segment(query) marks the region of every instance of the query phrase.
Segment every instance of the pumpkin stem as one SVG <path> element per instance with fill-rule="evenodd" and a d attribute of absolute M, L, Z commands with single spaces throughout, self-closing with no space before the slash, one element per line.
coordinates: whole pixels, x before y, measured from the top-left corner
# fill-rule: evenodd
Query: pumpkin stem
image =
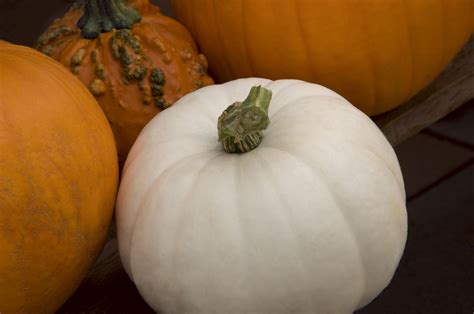
<path fill-rule="evenodd" d="M 135 10 L 125 4 L 123 0 L 81 0 L 85 3 L 84 14 L 78 21 L 77 25 L 81 30 L 81 37 L 89 39 L 93 39 L 98 37 L 100 33 L 110 31 L 114 28 L 118 29 L 131 28 L 133 25 L 141 20 L 140 14 Z"/>
<path fill-rule="evenodd" d="M 245 153 L 255 148 L 259 145 L 263 138 L 262 131 L 266 129 L 270 122 L 268 115 L 268 109 L 272 95 L 271 91 L 260 86 L 253 86 L 247 98 L 242 102 L 236 102 L 229 106 L 221 115 L 218 119 L 218 134 L 224 150 L 229 153 Z"/>

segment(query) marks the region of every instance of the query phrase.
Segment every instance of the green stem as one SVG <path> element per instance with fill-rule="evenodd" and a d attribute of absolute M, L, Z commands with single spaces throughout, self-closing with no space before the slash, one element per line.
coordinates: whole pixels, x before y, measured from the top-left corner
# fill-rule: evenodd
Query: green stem
<path fill-rule="evenodd" d="M 100 33 L 104 32 L 108 32 L 115 28 L 117 29 L 130 28 L 136 23 L 140 21 L 141 17 L 138 12 L 126 5 L 123 0 L 83 0 L 85 5 L 84 9 L 85 11 L 83 16 L 78 20 L 77 25 L 81 30 L 81 35 L 83 38 L 92 39 L 97 38 Z"/>
<path fill-rule="evenodd" d="M 242 102 L 236 102 L 229 106 L 221 115 L 218 119 L 218 134 L 224 150 L 229 153 L 245 153 L 256 148 L 261 142 L 263 138 L 262 131 L 266 129 L 270 122 L 268 115 L 268 109 L 272 95 L 271 91 L 260 86 L 253 86 L 247 98 Z"/>

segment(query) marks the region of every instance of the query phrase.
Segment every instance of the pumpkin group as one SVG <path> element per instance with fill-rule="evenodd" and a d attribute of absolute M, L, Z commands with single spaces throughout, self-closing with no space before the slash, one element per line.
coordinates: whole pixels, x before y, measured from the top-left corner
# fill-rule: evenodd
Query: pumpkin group
<path fill-rule="evenodd" d="M 209 0 L 171 0 L 173 10 L 177 18 L 190 29 L 203 52 L 208 57 L 210 72 L 217 81 L 222 82 L 243 77 L 263 77 L 273 79 L 300 79 L 317 83 L 336 91 L 368 115 L 374 115 L 390 110 L 408 99 L 435 78 L 467 40 L 473 30 L 474 22 L 473 16 L 474 6 L 472 0 L 449 0 L 412 1 L 396 0 L 384 1 L 362 0 L 256 0 L 252 1 L 236 0 L 217 1 Z"/>
<path fill-rule="evenodd" d="M 156 311 L 166 313 L 350 313 L 371 301 L 387 286 L 394 273 L 404 249 L 407 227 L 404 184 L 397 159 L 391 146 L 373 122 L 339 95 L 321 86 L 294 80 L 273 81 L 249 78 L 203 88 L 183 97 L 171 108 L 157 116 L 145 127 L 133 147 L 125 164 L 117 201 L 117 231 L 120 253 L 124 267 L 144 298 Z M 257 86 L 244 101 L 252 86 Z"/>
<path fill-rule="evenodd" d="M 157 6 L 150 4 L 148 0 L 134 0 L 126 3 L 122 0 L 78 0 L 67 14 L 54 22 L 39 39 L 36 48 L 55 59 L 71 70 L 93 93 L 104 111 L 112 127 L 117 145 L 120 163 L 124 161 L 131 146 L 144 125 L 156 114 L 170 106 L 178 99 L 187 93 L 214 82 L 207 74 L 207 61 L 204 55 L 198 53 L 195 43 L 186 28 L 174 20 L 162 14 Z"/>
<path fill-rule="evenodd" d="M 72 295 L 94 263 L 103 246 L 112 216 L 118 182 L 118 161 L 113 135 L 105 116 L 94 98 L 78 79 L 60 64 L 33 49 L 0 42 L 0 275 L 0 313 L 53 313 Z"/>

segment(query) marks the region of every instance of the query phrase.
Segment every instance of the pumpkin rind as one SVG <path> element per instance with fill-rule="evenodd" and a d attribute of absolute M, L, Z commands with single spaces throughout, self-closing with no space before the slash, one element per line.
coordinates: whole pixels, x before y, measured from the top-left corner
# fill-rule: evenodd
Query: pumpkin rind
<path fill-rule="evenodd" d="M 155 115 L 168 107 L 185 94 L 206 85 L 212 84 L 213 80 L 207 74 L 207 61 L 204 55 L 198 53 L 195 43 L 186 28 L 174 20 L 161 14 L 159 8 L 145 0 L 129 2 L 141 15 L 141 21 L 130 28 L 101 33 L 96 39 L 81 39 L 81 30 L 75 25 L 84 12 L 84 7 L 76 5 L 63 17 L 55 21 L 39 39 L 36 48 L 69 68 L 93 93 L 104 111 L 112 127 L 118 148 L 120 163 L 124 161 L 131 146 L 145 124 Z"/>
<path fill-rule="evenodd" d="M 274 79 L 300 79 L 324 85 L 339 93 L 368 115 L 375 115 L 389 110 L 407 100 L 435 78 L 467 40 L 474 29 L 473 0 L 406 1 L 402 0 L 381 1 L 325 0 L 257 0 L 253 1 L 235 0 L 222 1 L 202 0 L 171 0 L 173 11 L 178 19 L 189 28 L 198 44 L 209 60 L 210 70 L 217 81 L 222 82 L 243 77 L 264 77 Z"/>
<path fill-rule="evenodd" d="M 241 79 L 223 84 L 206 87 L 185 96 L 171 108 L 154 118 L 145 128 L 134 145 L 126 162 L 117 200 L 117 231 L 120 253 L 124 267 L 144 298 L 156 311 L 174 313 L 350 313 L 368 303 L 386 287 L 396 269 L 404 248 L 407 228 L 404 185 L 398 162 L 391 146 L 373 122 L 339 95 L 321 86 L 294 80 Z M 259 146 L 243 155 L 224 152 L 218 140 L 217 118 L 231 104 L 245 99 L 251 87 L 260 85 L 273 92 L 269 113 L 270 123 Z"/>
<path fill-rule="evenodd" d="M 103 113 L 96 101 L 79 80 L 60 64 L 32 49 L 0 42 L 0 276 L 0 313 L 51 313 L 57 310 L 77 288 L 95 261 L 104 244 L 112 217 L 118 180 L 118 163 L 113 134 Z"/>

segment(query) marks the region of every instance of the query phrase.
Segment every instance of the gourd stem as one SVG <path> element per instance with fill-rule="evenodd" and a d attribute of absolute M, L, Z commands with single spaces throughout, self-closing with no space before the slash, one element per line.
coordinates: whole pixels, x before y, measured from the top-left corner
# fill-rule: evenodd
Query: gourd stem
<path fill-rule="evenodd" d="M 244 102 L 236 102 L 229 106 L 221 115 L 218 119 L 218 134 L 224 150 L 229 153 L 245 153 L 256 148 L 261 142 L 263 138 L 262 131 L 267 128 L 270 122 L 268 115 L 268 109 L 272 95 L 271 91 L 260 86 L 253 86 Z"/>
<path fill-rule="evenodd" d="M 93 39 L 98 37 L 101 32 L 108 32 L 115 28 L 117 29 L 130 28 L 136 23 L 140 21 L 141 17 L 139 13 L 124 3 L 124 0 L 82 0 L 84 3 L 84 15 L 78 20 L 77 25 L 81 30 L 81 37 L 89 39 Z"/>

